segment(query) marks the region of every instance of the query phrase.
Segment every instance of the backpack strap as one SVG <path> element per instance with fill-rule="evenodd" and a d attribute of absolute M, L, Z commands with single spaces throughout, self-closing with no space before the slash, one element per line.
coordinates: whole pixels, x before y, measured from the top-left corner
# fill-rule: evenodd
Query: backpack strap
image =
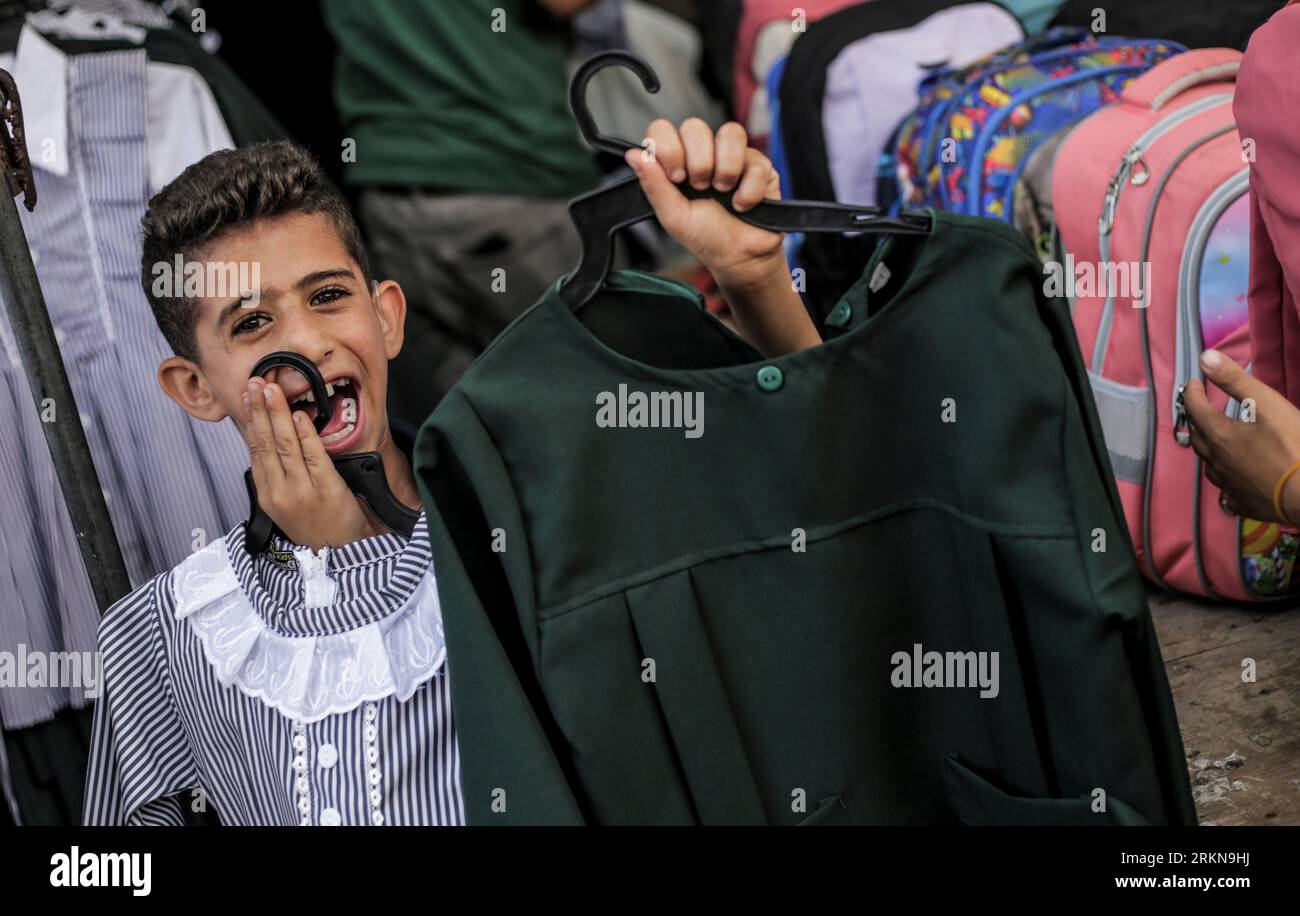
<path fill-rule="evenodd" d="M 1238 50 L 1224 48 L 1212 48 L 1188 51 L 1167 59 L 1133 81 L 1122 93 L 1125 102 L 1157 112 L 1180 94 L 1198 85 L 1215 82 L 1234 82 L 1243 56 Z"/>

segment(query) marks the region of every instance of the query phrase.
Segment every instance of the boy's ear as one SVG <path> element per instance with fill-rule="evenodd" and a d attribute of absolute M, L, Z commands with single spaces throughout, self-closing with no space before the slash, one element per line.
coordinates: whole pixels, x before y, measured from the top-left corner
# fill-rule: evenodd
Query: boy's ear
<path fill-rule="evenodd" d="M 391 360 L 397 356 L 401 349 L 404 339 L 404 327 L 407 305 L 404 292 L 395 280 L 372 283 L 372 297 L 382 326 L 387 357 Z"/>
<path fill-rule="evenodd" d="M 158 371 L 158 380 L 164 392 L 192 416 L 198 419 L 213 422 L 223 420 L 228 415 L 219 401 L 215 398 L 201 369 L 190 360 L 178 356 L 174 356 L 162 361 Z"/>

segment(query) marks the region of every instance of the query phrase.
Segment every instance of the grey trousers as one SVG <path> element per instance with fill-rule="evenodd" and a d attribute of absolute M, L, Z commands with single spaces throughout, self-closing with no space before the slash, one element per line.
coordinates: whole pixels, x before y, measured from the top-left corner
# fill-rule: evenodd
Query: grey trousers
<path fill-rule="evenodd" d="M 567 212 L 567 202 L 494 195 L 437 195 L 417 190 L 368 189 L 362 193 L 359 207 L 376 278 L 397 280 L 408 298 L 403 350 L 389 366 L 389 416 L 419 426 L 475 358 L 507 324 L 540 298 L 547 288 L 576 265 L 581 247 Z"/>

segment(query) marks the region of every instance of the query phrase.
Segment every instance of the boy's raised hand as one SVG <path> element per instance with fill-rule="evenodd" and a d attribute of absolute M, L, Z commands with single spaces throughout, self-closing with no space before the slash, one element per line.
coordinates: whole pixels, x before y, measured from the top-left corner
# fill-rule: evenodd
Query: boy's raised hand
<path fill-rule="evenodd" d="M 337 547 L 374 533 L 360 503 L 339 475 L 310 420 L 301 412 L 291 412 L 281 387 L 258 377 L 250 380 L 244 396 L 245 416 L 244 430 L 260 507 L 292 542 L 318 550 L 325 545 Z"/>
<path fill-rule="evenodd" d="M 731 307 L 739 331 L 763 354 L 770 357 L 817 345 L 822 340 L 795 289 L 784 254 L 782 235 L 750 225 L 732 215 L 714 199 L 688 199 L 676 185 L 687 180 L 697 189 L 712 188 L 731 195 L 732 204 L 737 212 L 746 212 L 765 199 L 780 199 L 779 178 L 768 157 L 749 147 L 745 128 L 734 122 L 723 125 L 715 134 L 702 119 L 691 118 L 677 128 L 663 118 L 652 123 L 647 133 L 648 147 L 629 150 L 625 157 L 664 228 L 711 272 Z"/>
<path fill-rule="evenodd" d="M 775 259 L 782 258 L 782 236 L 737 220 L 713 200 L 689 200 L 675 185 L 688 180 L 692 187 L 732 193 L 732 204 L 739 213 L 749 210 L 765 198 L 780 199 L 779 177 L 768 158 L 748 145 L 748 135 L 740 123 L 728 122 L 715 133 L 701 118 L 690 118 L 678 128 L 665 119 L 654 120 L 647 132 L 648 148 L 630 149 L 624 158 L 636 174 L 663 227 L 711 271 L 721 287 L 749 285 L 770 272 Z"/>

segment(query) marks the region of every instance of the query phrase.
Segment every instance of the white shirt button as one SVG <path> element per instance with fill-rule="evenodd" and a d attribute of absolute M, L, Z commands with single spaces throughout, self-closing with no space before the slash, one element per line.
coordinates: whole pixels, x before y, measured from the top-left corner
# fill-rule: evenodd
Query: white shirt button
<path fill-rule="evenodd" d="M 369 781 L 372 786 L 378 786 L 381 778 L 380 772 L 376 769 L 371 769 L 368 774 Z"/>
<path fill-rule="evenodd" d="M 319 766 L 326 769 L 334 767 L 338 760 L 338 752 L 334 745 L 326 743 L 320 746 L 317 753 L 317 758 Z"/>
<path fill-rule="evenodd" d="M 323 826 L 339 826 L 341 823 L 341 816 L 338 810 L 332 807 L 323 809 L 320 816 L 320 824 Z"/>
<path fill-rule="evenodd" d="M 299 813 L 305 816 L 310 813 L 310 803 L 308 798 L 304 797 L 299 800 L 298 807 Z"/>
<path fill-rule="evenodd" d="M 366 755 L 366 762 L 372 764 L 377 763 L 379 754 L 377 748 L 373 747 L 367 748 Z"/>
<path fill-rule="evenodd" d="M 369 796 L 372 805 L 377 806 L 381 804 L 383 797 L 381 791 L 376 788 L 370 791 Z"/>
<path fill-rule="evenodd" d="M 372 816 L 372 821 L 374 825 L 379 826 L 384 823 L 384 815 L 380 811 L 375 811 Z"/>
<path fill-rule="evenodd" d="M 375 742 L 377 735 L 377 731 L 374 725 L 367 725 L 364 732 L 365 740 L 368 742 Z"/>
<path fill-rule="evenodd" d="M 365 717 L 367 721 L 373 721 L 377 716 L 377 707 L 373 704 L 368 704 L 365 708 Z"/>
<path fill-rule="evenodd" d="M 306 748 L 306 738 L 302 735 L 295 735 L 293 742 L 293 746 L 296 751 L 304 751 Z"/>
<path fill-rule="evenodd" d="M 300 773 L 306 770 L 307 764 L 305 757 L 299 756 L 293 760 L 293 768 Z"/>

